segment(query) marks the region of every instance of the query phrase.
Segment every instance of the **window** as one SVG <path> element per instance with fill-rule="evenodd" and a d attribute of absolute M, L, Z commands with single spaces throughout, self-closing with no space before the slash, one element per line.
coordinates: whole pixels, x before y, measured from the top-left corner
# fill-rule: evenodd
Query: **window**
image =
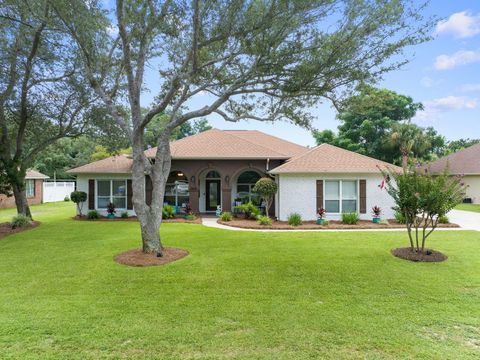
<path fill-rule="evenodd" d="M 30 179 L 26 180 L 25 188 L 26 190 L 26 196 L 27 198 L 36 196 L 35 195 L 35 180 L 31 179 Z"/>
<path fill-rule="evenodd" d="M 169 174 L 166 185 L 164 199 L 164 203 L 174 206 L 178 206 L 185 207 L 189 202 L 189 189 L 188 180 L 186 176 L 180 171 L 174 171 Z"/>
<path fill-rule="evenodd" d="M 330 181 L 325 181 L 325 210 L 329 213 L 336 213 L 357 212 L 357 180 L 332 180 Z"/>
<path fill-rule="evenodd" d="M 126 209 L 127 205 L 127 187 L 126 180 L 97 180 L 97 208 L 101 209 L 105 209 L 110 202 L 114 204 L 115 208 L 120 209 Z"/>
<path fill-rule="evenodd" d="M 257 206 L 261 205 L 261 199 L 259 195 L 253 192 L 253 188 L 258 180 L 260 179 L 260 175 L 254 171 L 245 171 L 238 177 L 237 184 L 237 199 L 243 203 L 249 202 L 250 201 Z"/>

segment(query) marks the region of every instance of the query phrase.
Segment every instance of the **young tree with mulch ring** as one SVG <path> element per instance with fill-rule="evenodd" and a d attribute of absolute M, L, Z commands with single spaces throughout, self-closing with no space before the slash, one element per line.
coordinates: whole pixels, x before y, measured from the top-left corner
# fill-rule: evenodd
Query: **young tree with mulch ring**
<path fill-rule="evenodd" d="M 396 172 L 389 169 L 382 172 L 386 179 L 390 179 L 386 183 L 386 190 L 394 200 L 396 205 L 393 209 L 404 216 L 408 232 L 410 243 L 410 253 L 407 257 L 412 260 L 423 261 L 425 255 L 431 255 L 433 251 L 425 249 L 426 240 L 434 231 L 437 227 L 440 219 L 457 205 L 461 203 L 465 195 L 465 186 L 460 176 L 450 176 L 446 168 L 442 174 L 433 174 L 428 171 L 419 171 L 411 167 L 410 171 Z"/>

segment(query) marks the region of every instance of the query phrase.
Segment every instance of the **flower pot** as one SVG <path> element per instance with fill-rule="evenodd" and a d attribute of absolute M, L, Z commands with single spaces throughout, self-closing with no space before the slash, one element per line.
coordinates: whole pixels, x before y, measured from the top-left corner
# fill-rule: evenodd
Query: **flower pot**
<path fill-rule="evenodd" d="M 380 219 L 381 221 L 380 217 L 374 217 L 372 220 L 373 223 L 378 223 L 376 224 L 380 223 Z"/>
<path fill-rule="evenodd" d="M 318 225 L 323 225 L 325 223 L 325 219 L 317 218 L 316 223 Z"/>
<path fill-rule="evenodd" d="M 115 215 L 113 214 L 107 214 L 107 218 L 110 219 L 114 219 L 115 217 Z"/>

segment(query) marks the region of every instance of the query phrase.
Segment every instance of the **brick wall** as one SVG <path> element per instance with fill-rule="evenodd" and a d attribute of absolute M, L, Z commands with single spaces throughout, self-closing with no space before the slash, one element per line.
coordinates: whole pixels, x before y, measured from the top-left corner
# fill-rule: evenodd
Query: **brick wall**
<path fill-rule="evenodd" d="M 36 179 L 34 180 L 35 184 L 35 195 L 32 197 L 27 198 L 29 205 L 35 204 L 39 204 L 42 202 L 43 192 L 43 181 L 45 180 L 40 179 Z M 4 195 L 0 195 L 0 208 L 11 208 L 15 207 L 15 200 L 14 196 L 8 197 Z"/>

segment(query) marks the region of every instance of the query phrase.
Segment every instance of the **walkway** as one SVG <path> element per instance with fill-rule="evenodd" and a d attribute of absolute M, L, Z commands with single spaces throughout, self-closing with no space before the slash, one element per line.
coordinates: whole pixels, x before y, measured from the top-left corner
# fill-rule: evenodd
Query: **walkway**
<path fill-rule="evenodd" d="M 406 231 L 406 229 L 340 229 L 306 229 L 290 230 L 268 229 L 250 229 L 238 228 L 232 227 L 217 223 L 217 218 L 212 216 L 204 217 L 202 219 L 202 223 L 204 226 L 221 229 L 235 231 L 243 231 L 266 232 L 340 232 L 375 232 Z M 459 224 L 462 228 L 437 228 L 438 231 L 479 230 L 480 232 L 480 223 L 477 223 L 477 229 L 469 228 L 463 226 L 459 221 L 455 221 L 451 219 L 452 222 Z"/>
<path fill-rule="evenodd" d="M 462 229 L 471 230 L 475 230 L 480 231 L 480 213 L 473 212 L 460 210 L 452 210 L 448 215 L 450 221 L 457 224 L 461 226 Z"/>

